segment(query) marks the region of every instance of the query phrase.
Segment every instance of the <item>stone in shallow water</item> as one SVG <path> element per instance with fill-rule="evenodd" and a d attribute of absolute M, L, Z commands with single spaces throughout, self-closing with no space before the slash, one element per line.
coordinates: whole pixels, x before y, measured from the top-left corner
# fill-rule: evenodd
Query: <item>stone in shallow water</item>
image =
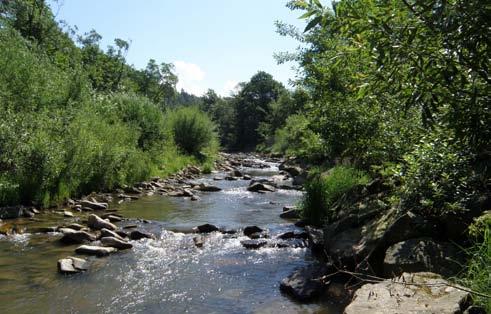
<path fill-rule="evenodd" d="M 83 254 L 101 256 L 105 256 L 118 251 L 117 250 L 117 249 L 113 247 L 89 246 L 91 245 L 82 245 L 75 250 L 75 252 L 79 254 Z"/>
<path fill-rule="evenodd" d="M 258 233 L 263 232 L 263 229 L 260 228 L 256 226 L 246 226 L 243 231 L 244 235 L 249 236 L 255 233 Z"/>
<path fill-rule="evenodd" d="M 129 236 L 131 240 L 139 240 L 143 238 L 147 238 L 152 239 L 155 237 L 152 234 L 145 232 L 137 230 L 135 230 L 131 232 Z"/>
<path fill-rule="evenodd" d="M 390 279 L 374 284 L 366 284 L 356 291 L 352 301 L 345 310 L 345 314 L 352 314 L 365 313 L 370 314 L 415 313 L 432 313 L 451 314 L 462 313 L 468 303 L 470 297 L 469 293 L 447 285 L 447 281 L 436 273 L 405 273 L 398 277 Z"/>
<path fill-rule="evenodd" d="M 267 243 L 266 241 L 262 240 L 245 240 L 240 242 L 245 248 L 250 249 L 258 249 L 266 245 Z"/>
<path fill-rule="evenodd" d="M 73 232 L 70 232 L 64 233 L 63 237 L 59 240 L 63 243 L 68 244 L 81 244 L 81 243 L 94 241 L 97 240 L 95 236 L 87 232 L 83 231 L 77 231 Z"/>
<path fill-rule="evenodd" d="M 196 227 L 197 231 L 197 232 L 202 233 L 208 233 L 212 232 L 219 231 L 219 228 L 217 226 L 210 224 L 204 224 Z"/>
<path fill-rule="evenodd" d="M 63 259 L 58 260 L 58 271 L 63 274 L 69 274 L 78 273 L 82 271 L 84 271 L 88 269 L 88 264 L 86 260 L 80 258 L 72 257 L 68 257 Z"/>
<path fill-rule="evenodd" d="M 133 245 L 125 241 L 115 237 L 104 237 L 100 240 L 103 245 L 109 247 L 113 247 L 121 250 L 130 249 L 134 246 Z"/>
<path fill-rule="evenodd" d="M 288 277 L 282 280 L 280 284 L 280 290 L 289 295 L 298 301 L 303 302 L 308 302 L 322 295 L 326 290 L 326 286 L 320 278 L 326 274 L 326 270 L 323 266 L 313 265 L 295 271 Z"/>
<path fill-rule="evenodd" d="M 90 214 L 88 218 L 88 226 L 93 229 L 99 230 L 103 228 L 105 228 L 111 230 L 116 230 L 117 228 L 116 226 L 108 221 L 105 220 L 96 215 L 92 214 Z"/>
<path fill-rule="evenodd" d="M 206 239 L 202 236 L 197 236 L 193 238 L 193 241 L 196 247 L 200 248 L 203 247 L 205 240 Z"/>

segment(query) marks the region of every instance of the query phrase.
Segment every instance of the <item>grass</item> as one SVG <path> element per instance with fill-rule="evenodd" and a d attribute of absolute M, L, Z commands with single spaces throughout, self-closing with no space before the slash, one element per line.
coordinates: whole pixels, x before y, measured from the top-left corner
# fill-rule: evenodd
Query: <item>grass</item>
<path fill-rule="evenodd" d="M 320 226 L 325 222 L 330 220 L 334 213 L 331 206 L 344 194 L 348 192 L 358 185 L 368 184 L 369 176 L 363 172 L 352 167 L 342 166 L 337 166 L 329 170 L 327 174 L 316 174 L 309 180 L 305 186 L 306 192 L 301 205 L 303 216 L 308 222 L 314 225 Z"/>
<path fill-rule="evenodd" d="M 475 243 L 467 252 L 470 259 L 463 277 L 460 281 L 461 283 L 474 291 L 484 295 L 491 296 L 491 213 L 483 216 L 474 224 L 470 228 L 471 234 L 475 239 Z M 475 304 L 481 306 L 489 313 L 491 313 L 491 297 L 485 297 L 474 293 L 473 298 Z"/>

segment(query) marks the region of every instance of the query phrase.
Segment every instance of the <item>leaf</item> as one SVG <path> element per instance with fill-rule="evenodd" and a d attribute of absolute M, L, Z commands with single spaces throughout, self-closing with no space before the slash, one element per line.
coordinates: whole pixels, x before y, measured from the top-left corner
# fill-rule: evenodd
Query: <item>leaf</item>
<path fill-rule="evenodd" d="M 312 11 L 309 11 L 305 13 L 301 16 L 300 15 L 299 19 L 305 19 L 312 16 L 313 15 L 317 13 L 318 12 L 314 10 L 310 10 Z"/>
<path fill-rule="evenodd" d="M 316 26 L 320 23 L 322 18 L 321 16 L 318 16 L 316 17 L 308 23 L 304 30 L 304 32 L 308 32 L 311 29 Z"/>
<path fill-rule="evenodd" d="M 320 1 L 321 0 L 313 0 L 313 2 L 318 8 L 322 9 L 323 7 Z"/>

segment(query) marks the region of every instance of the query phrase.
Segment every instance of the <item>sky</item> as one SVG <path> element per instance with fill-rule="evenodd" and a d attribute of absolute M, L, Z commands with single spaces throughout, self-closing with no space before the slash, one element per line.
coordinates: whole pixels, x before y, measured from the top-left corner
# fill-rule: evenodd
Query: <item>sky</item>
<path fill-rule="evenodd" d="M 145 67 L 149 59 L 154 59 L 158 62 L 174 63 L 179 80 L 177 88 L 199 96 L 210 87 L 223 96 L 228 96 L 237 83 L 247 81 L 260 70 L 270 73 L 277 80 L 288 86 L 288 80 L 295 78 L 294 63 L 278 65 L 273 56 L 275 52 L 294 51 L 301 44 L 290 37 L 283 37 L 276 33 L 275 21 L 279 20 L 303 29 L 305 22 L 297 18 L 302 12 L 292 11 L 285 7 L 287 0 L 99 0 L 59 0 L 50 2 L 57 20 L 63 20 L 72 26 L 77 26 L 80 34 L 94 29 L 102 36 L 101 47 L 107 47 L 116 38 L 132 41 L 126 61 L 140 69 Z"/>

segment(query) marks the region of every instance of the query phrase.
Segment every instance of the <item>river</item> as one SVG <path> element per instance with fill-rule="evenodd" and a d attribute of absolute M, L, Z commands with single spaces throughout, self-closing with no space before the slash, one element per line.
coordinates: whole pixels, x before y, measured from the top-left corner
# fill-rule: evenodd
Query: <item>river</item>
<path fill-rule="evenodd" d="M 201 192 L 199 201 L 194 202 L 186 198 L 176 198 L 157 195 L 118 205 L 118 213 L 130 219 L 119 224 L 137 224 L 139 228 L 153 233 L 157 238 L 132 241 L 133 249 L 121 252 L 102 258 L 88 258 L 92 266 L 87 272 L 69 276 L 58 274 L 56 270 L 56 260 L 74 254 L 74 246 L 59 244 L 60 233 L 41 234 L 28 232 L 36 227 L 61 224 L 60 218 L 66 223 L 75 221 L 79 218 L 62 218 L 55 214 L 38 214 L 35 221 L 22 220 L 26 225 L 28 233 L 8 237 L 0 235 L 0 313 L 11 313 L 283 313 L 339 313 L 339 308 L 324 302 L 297 304 L 279 291 L 279 282 L 294 270 L 316 262 L 306 247 L 266 247 L 256 250 L 245 249 L 239 241 L 247 239 L 240 233 L 233 235 L 215 233 L 205 236 L 204 248 L 197 248 L 192 240 L 195 235 L 188 232 L 192 227 L 207 223 L 230 229 L 240 229 L 252 224 L 268 230 L 272 244 L 276 235 L 298 229 L 291 222 L 278 218 L 283 206 L 295 204 L 300 200 L 301 192 L 293 190 L 280 190 L 276 192 L 263 194 L 247 192 L 247 180 L 227 181 L 214 181 L 212 177 L 223 175 L 219 173 L 205 176 L 197 181 L 215 185 L 223 189 L 219 192 Z M 246 168 L 240 169 L 256 178 L 266 178 L 278 174 L 278 164 L 256 159 L 255 162 L 267 163 L 268 168 Z"/>

